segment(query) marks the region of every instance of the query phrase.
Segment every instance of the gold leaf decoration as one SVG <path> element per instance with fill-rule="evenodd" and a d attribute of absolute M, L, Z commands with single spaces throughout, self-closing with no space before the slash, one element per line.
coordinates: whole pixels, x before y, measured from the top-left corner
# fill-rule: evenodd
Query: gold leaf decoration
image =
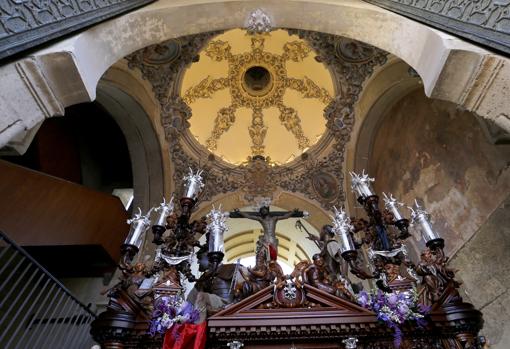
<path fill-rule="evenodd" d="M 325 104 L 329 104 L 332 100 L 332 98 L 327 90 L 318 86 L 309 78 L 305 76 L 303 79 L 289 78 L 286 79 L 286 86 L 291 89 L 295 90 L 303 94 L 303 97 L 307 98 L 311 98 L 318 99 Z"/>
<path fill-rule="evenodd" d="M 298 142 L 299 149 L 304 149 L 308 147 L 310 143 L 309 139 L 305 136 L 301 126 L 301 121 L 296 110 L 290 107 L 287 107 L 282 104 L 281 103 L 278 107 L 280 111 L 280 120 L 287 130 L 288 130 L 294 135 Z"/>
<path fill-rule="evenodd" d="M 305 58 L 306 58 L 311 51 L 311 48 L 302 41 L 293 41 L 285 43 L 283 48 L 284 52 L 283 56 L 286 60 L 290 60 L 296 62 L 301 62 Z"/>
<path fill-rule="evenodd" d="M 183 100 L 188 104 L 192 103 L 198 99 L 211 98 L 214 93 L 220 90 L 227 88 L 229 86 L 229 82 L 227 78 L 212 79 L 208 76 L 200 81 L 197 85 L 193 86 L 187 90 L 184 94 Z"/>
<path fill-rule="evenodd" d="M 206 145 L 209 150 L 217 150 L 217 142 L 223 133 L 225 133 L 232 125 L 235 121 L 235 116 L 236 106 L 229 106 L 219 110 L 214 124 L 214 128 L 210 137 L 206 141 Z"/>
<path fill-rule="evenodd" d="M 252 155 L 263 155 L 265 149 L 264 142 L 267 131 L 267 127 L 264 125 L 263 114 L 261 109 L 258 108 L 253 110 L 252 119 L 252 123 L 249 129 L 249 133 L 252 140 Z"/>
<path fill-rule="evenodd" d="M 325 104 L 330 104 L 332 98 L 326 89 L 318 86 L 313 80 L 307 77 L 301 78 L 287 77 L 286 61 L 301 62 L 310 54 L 311 49 L 304 41 L 293 41 L 283 44 L 283 54 L 280 55 L 264 51 L 265 35 L 251 35 L 251 51 L 232 55 L 230 43 L 221 40 L 211 41 L 205 50 L 205 54 L 214 61 L 218 62 L 226 60 L 228 64 L 228 76 L 214 79 L 209 76 L 187 90 L 184 94 L 183 100 L 189 104 L 199 99 L 211 98 L 217 91 L 228 88 L 230 92 L 232 104 L 219 110 L 215 119 L 213 129 L 206 142 L 207 148 L 212 151 L 216 150 L 218 146 L 218 140 L 229 130 L 236 120 L 235 113 L 238 108 L 248 108 L 252 110 L 252 119 L 248 131 L 252 143 L 251 150 L 252 156 L 259 155 L 265 156 L 265 140 L 268 128 L 264 121 L 264 109 L 275 107 L 279 108 L 280 114 L 279 119 L 286 129 L 296 138 L 299 149 L 303 150 L 310 146 L 310 141 L 305 135 L 301 126 L 301 120 L 296 110 L 284 105 L 283 97 L 287 88 L 295 90 L 301 93 L 303 97 L 317 99 Z M 249 69 L 254 68 L 265 70 L 269 81 L 262 91 L 250 91 L 246 84 L 245 75 Z"/>
<path fill-rule="evenodd" d="M 214 41 L 210 42 L 205 51 L 206 56 L 207 56 L 214 60 L 219 62 L 220 61 L 228 59 L 232 56 L 231 51 L 231 47 L 229 43 L 227 42 L 221 41 L 217 40 L 219 41 Z"/>

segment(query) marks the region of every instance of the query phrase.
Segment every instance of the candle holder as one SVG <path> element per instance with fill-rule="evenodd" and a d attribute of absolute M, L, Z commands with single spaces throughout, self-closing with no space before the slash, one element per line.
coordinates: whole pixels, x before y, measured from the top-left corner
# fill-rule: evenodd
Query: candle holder
<path fill-rule="evenodd" d="M 372 190 L 370 186 L 370 182 L 374 182 L 374 178 L 370 178 L 363 170 L 362 174 L 360 175 L 350 171 L 351 179 L 351 189 L 357 193 L 357 199 L 360 204 L 364 205 L 370 197 L 374 196 L 374 192 Z"/>
<path fill-rule="evenodd" d="M 197 170 L 196 174 L 190 167 L 188 175 L 184 176 L 183 180 L 185 181 L 184 192 L 183 197 L 191 199 L 196 200 L 200 192 L 204 188 L 204 184 L 202 176 L 202 170 Z"/>
<path fill-rule="evenodd" d="M 403 217 L 400 212 L 398 208 L 404 206 L 404 204 L 397 201 L 391 193 L 388 197 L 386 193 L 383 193 L 383 198 L 385 205 L 386 210 L 393 216 L 393 224 L 398 228 L 400 232 L 399 239 L 404 240 L 410 236 L 408 229 L 409 225 L 409 220 Z"/>
<path fill-rule="evenodd" d="M 357 257 L 357 252 L 351 236 L 351 231 L 354 227 L 350 224 L 350 220 L 343 209 L 338 210 L 335 206 L 334 211 L 335 215 L 333 219 L 333 231 L 339 239 L 340 245 L 340 252 L 343 258 L 347 260 L 351 260 Z"/>
<path fill-rule="evenodd" d="M 229 217 L 229 212 L 221 212 L 221 205 L 217 210 L 213 205 L 213 208 L 207 216 L 206 215 L 208 222 L 207 226 L 206 231 L 208 235 L 209 248 L 208 257 L 211 269 L 214 273 L 223 259 L 224 255 L 224 240 L 223 238 L 224 234 L 228 229 L 226 222 L 227 217 Z"/>
<path fill-rule="evenodd" d="M 411 211 L 412 224 L 420 231 L 423 238 L 426 244 L 426 246 L 432 249 L 444 249 L 444 240 L 439 236 L 432 227 L 430 220 L 430 214 L 422 208 L 419 204 L 417 200 L 415 200 L 415 207 L 408 207 Z"/>
<path fill-rule="evenodd" d="M 152 227 L 152 229 L 154 236 L 153 243 L 157 245 L 161 245 L 164 241 L 163 242 L 162 236 L 166 230 L 167 220 L 168 216 L 172 214 L 174 210 L 173 195 L 170 200 L 167 204 L 165 198 L 163 198 L 163 202 L 153 211 L 160 213 L 155 223 Z"/>
<path fill-rule="evenodd" d="M 131 225 L 130 230 L 124 244 L 129 245 L 136 246 L 139 250 L 143 241 L 143 236 L 145 232 L 148 228 L 150 226 L 151 222 L 149 218 L 152 211 L 152 208 L 148 211 L 146 215 L 142 215 L 142 212 L 140 208 L 138 208 L 138 212 L 132 218 L 127 220 L 127 223 Z"/>
<path fill-rule="evenodd" d="M 152 228 L 152 230 L 154 237 L 152 242 L 158 246 L 164 243 L 162 237 L 166 230 L 166 228 L 165 226 L 157 225 L 153 225 Z"/>
<path fill-rule="evenodd" d="M 121 247 L 121 256 L 122 260 L 121 264 L 130 264 L 133 260 L 133 259 L 139 251 L 139 249 L 137 246 L 129 244 L 122 244 Z"/>
<path fill-rule="evenodd" d="M 207 269 L 213 273 L 213 274 L 216 272 L 224 257 L 224 253 L 220 251 L 211 251 L 213 252 L 208 252 L 208 255 L 207 255 L 209 263 L 209 268 Z"/>
<path fill-rule="evenodd" d="M 396 278 L 403 278 L 399 273 L 395 274 L 394 270 L 398 270 L 401 264 L 409 268 L 414 265 L 408 257 L 403 241 L 410 236 L 408 229 L 409 220 L 402 216 L 399 209 L 403 204 L 399 202 L 391 195 L 383 194 L 385 206 L 384 212 L 379 207 L 379 197 L 371 190 L 370 183 L 375 181 L 363 171 L 361 175 L 351 172 L 352 184 L 352 189 L 358 200 L 363 206 L 368 217 L 368 221 L 361 218 L 350 218 L 356 228 L 350 229 L 354 237 L 361 234 L 355 247 L 359 250 L 364 244 L 367 248 L 372 271 L 365 270 L 356 259 L 357 255 L 351 252 L 343 256 L 349 263 L 352 272 L 361 279 L 376 279 L 376 286 L 385 292 L 392 292 L 389 283 Z M 395 234 L 391 232 L 392 226 L 396 227 L 399 233 Z"/>

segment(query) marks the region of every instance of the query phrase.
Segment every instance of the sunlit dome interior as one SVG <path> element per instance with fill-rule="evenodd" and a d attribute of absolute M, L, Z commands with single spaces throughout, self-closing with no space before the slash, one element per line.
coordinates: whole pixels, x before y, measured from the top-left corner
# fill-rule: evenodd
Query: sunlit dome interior
<path fill-rule="evenodd" d="M 304 41 L 284 30 L 275 30 L 269 34 L 259 35 L 249 35 L 245 30 L 234 29 L 217 36 L 202 50 L 199 61 L 191 65 L 184 75 L 181 88 L 181 95 L 192 110 L 190 132 L 198 142 L 223 160 L 233 164 L 239 164 L 256 155 L 267 157 L 273 162 L 279 164 L 287 163 L 317 143 L 326 130 L 323 111 L 334 95 L 334 87 L 330 72 L 323 64 L 316 61 L 314 52 Z"/>

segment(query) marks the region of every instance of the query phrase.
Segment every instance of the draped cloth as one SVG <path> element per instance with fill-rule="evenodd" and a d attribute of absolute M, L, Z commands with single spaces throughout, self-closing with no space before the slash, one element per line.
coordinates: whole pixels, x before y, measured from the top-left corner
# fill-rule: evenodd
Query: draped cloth
<path fill-rule="evenodd" d="M 174 326 L 166 332 L 163 345 L 163 349 L 204 349 L 206 344 L 207 328 L 205 321 L 199 324 L 174 324 Z"/>

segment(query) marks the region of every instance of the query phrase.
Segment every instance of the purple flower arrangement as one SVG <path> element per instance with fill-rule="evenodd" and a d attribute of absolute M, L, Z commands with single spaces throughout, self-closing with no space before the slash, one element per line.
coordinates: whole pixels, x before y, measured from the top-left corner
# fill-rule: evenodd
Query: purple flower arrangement
<path fill-rule="evenodd" d="M 195 323 L 199 320 L 200 314 L 189 301 L 184 301 L 180 296 L 169 296 L 167 297 L 162 297 L 157 299 L 155 303 L 149 330 L 149 333 L 153 336 L 164 333 L 175 325 L 191 323 Z"/>
<path fill-rule="evenodd" d="M 425 315 L 430 311 L 430 307 L 418 303 L 418 295 L 415 289 L 403 292 L 396 291 L 391 293 L 386 293 L 380 290 L 375 290 L 370 292 L 362 291 L 357 295 L 357 300 L 360 305 L 377 313 L 377 318 L 395 331 L 394 336 L 395 340 L 394 343 L 397 348 L 401 346 L 402 334 L 401 326 L 407 321 L 415 321 L 418 326 L 422 327 L 426 325 Z"/>

